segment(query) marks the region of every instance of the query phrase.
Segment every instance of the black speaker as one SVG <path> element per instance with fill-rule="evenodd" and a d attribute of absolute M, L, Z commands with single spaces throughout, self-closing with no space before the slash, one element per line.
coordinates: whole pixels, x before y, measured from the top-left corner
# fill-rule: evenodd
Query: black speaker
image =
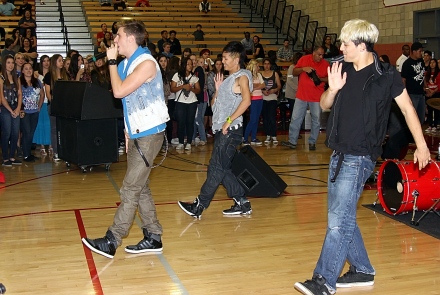
<path fill-rule="evenodd" d="M 247 196 L 264 197 L 270 197 L 274 198 L 279 196 L 285 189 L 287 185 L 273 170 L 256 152 L 256 151 L 249 146 L 245 146 L 237 151 L 232 162 L 232 172 L 245 190 Z"/>
<path fill-rule="evenodd" d="M 59 158 L 67 162 L 83 166 L 105 164 L 109 164 L 113 162 L 117 162 L 119 157 L 118 149 L 117 128 L 117 119 L 109 119 L 89 120 L 83 121 L 61 117 L 57 117 L 58 152 Z"/>

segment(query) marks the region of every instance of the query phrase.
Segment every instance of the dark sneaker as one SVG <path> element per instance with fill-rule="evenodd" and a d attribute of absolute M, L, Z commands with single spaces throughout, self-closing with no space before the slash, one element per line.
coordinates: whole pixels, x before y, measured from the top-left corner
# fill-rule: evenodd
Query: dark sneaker
<path fill-rule="evenodd" d="M 31 155 L 29 156 L 24 158 L 23 161 L 26 162 L 30 162 L 28 163 L 32 162 L 35 162 L 35 160 L 33 156 Z"/>
<path fill-rule="evenodd" d="M 325 285 L 326 281 L 322 276 L 318 275 L 314 275 L 312 279 L 313 280 L 307 280 L 303 283 L 299 282 L 295 283 L 294 288 L 303 294 L 308 295 L 328 295 L 332 294 L 329 290 Z"/>
<path fill-rule="evenodd" d="M 251 145 L 253 145 L 262 146 L 262 142 L 257 139 L 255 139 L 251 141 Z"/>
<path fill-rule="evenodd" d="M 291 143 L 292 142 L 286 141 L 281 141 L 281 145 L 286 146 L 284 147 L 288 147 L 292 149 L 296 149 L 297 146 L 296 145 Z"/>
<path fill-rule="evenodd" d="M 251 205 L 249 201 L 247 200 L 243 203 L 241 204 L 238 202 L 234 200 L 234 205 L 229 209 L 224 210 L 223 213 L 223 214 L 228 215 L 234 215 L 243 214 L 248 215 L 252 213 Z"/>
<path fill-rule="evenodd" d="M 22 162 L 16 159 L 12 160 L 9 161 L 13 164 L 11 165 L 22 165 Z"/>
<path fill-rule="evenodd" d="M 162 242 L 157 240 L 158 238 L 160 241 L 160 235 L 157 235 L 149 233 L 146 229 L 143 229 L 144 237 L 137 245 L 131 245 L 124 248 L 126 252 L 135 254 L 149 252 L 161 252 L 163 249 Z"/>
<path fill-rule="evenodd" d="M 3 161 L 2 165 L 8 167 L 12 167 L 12 162 L 9 160 L 5 161 Z"/>
<path fill-rule="evenodd" d="M 198 198 L 197 198 L 192 202 L 194 203 L 187 203 L 179 201 L 178 200 L 178 204 L 183 211 L 189 215 L 194 217 L 195 218 L 199 218 L 204 209 L 202 205 L 200 203 Z"/>
<path fill-rule="evenodd" d="M 243 145 L 250 145 L 250 142 L 246 140 L 244 140 L 243 143 Z"/>
<path fill-rule="evenodd" d="M 314 144 L 309 144 L 309 150 L 316 150 L 316 145 Z"/>
<path fill-rule="evenodd" d="M 22 158 L 23 158 L 23 149 L 21 147 L 17 147 L 17 157 Z"/>
<path fill-rule="evenodd" d="M 82 241 L 88 248 L 94 252 L 104 256 L 108 258 L 113 258 L 115 254 L 117 246 L 117 243 L 111 231 L 107 231 L 106 235 L 102 238 L 94 239 L 83 238 Z"/>
<path fill-rule="evenodd" d="M 336 283 L 336 287 L 340 288 L 355 287 L 366 286 L 370 286 L 374 285 L 374 275 L 357 272 L 355 266 L 351 265 L 348 272 L 343 275 L 343 276 L 338 278 Z"/>

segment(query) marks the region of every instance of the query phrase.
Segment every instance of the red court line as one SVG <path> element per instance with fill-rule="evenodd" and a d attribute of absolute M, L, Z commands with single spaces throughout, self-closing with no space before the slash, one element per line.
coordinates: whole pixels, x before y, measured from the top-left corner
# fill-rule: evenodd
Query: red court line
<path fill-rule="evenodd" d="M 20 184 L 44 178 L 49 177 L 60 174 L 66 173 L 72 171 L 79 170 L 79 167 L 78 169 L 68 170 L 55 173 L 39 177 L 30 179 L 15 183 L 10 184 L 0 187 L 0 189 L 2 189 L 8 187 L 14 186 Z"/>
<path fill-rule="evenodd" d="M 92 253 L 83 243 L 83 247 L 90 274 L 95 292 L 95 294 L 99 295 L 103 295 L 104 294 L 102 288 L 99 278 L 98 272 L 97 272 Z M 79 231 L 81 238 L 82 238 L 86 237 L 86 233 L 82 219 L 81 215 L 80 210 L 75 210 L 75 214 L 78 226 Z"/>
<path fill-rule="evenodd" d="M 55 210 L 47 211 L 35 212 L 29 213 L 19 214 L 7 216 L 0 217 L 0 219 L 3 219 L 15 217 L 32 215 L 45 214 L 50 213 L 69 212 L 79 210 L 79 211 L 84 210 L 95 210 L 104 209 L 117 208 L 112 206 L 111 206 L 109 207 L 100 207 L 92 208 L 74 209 Z"/>

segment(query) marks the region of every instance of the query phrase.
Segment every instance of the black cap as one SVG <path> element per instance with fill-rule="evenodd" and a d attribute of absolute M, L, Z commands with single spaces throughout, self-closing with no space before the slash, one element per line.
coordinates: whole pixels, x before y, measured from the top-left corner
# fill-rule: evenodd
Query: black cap
<path fill-rule="evenodd" d="M 423 48 L 423 45 L 419 42 L 414 42 L 411 46 L 411 51 L 415 51 L 421 48 Z"/>

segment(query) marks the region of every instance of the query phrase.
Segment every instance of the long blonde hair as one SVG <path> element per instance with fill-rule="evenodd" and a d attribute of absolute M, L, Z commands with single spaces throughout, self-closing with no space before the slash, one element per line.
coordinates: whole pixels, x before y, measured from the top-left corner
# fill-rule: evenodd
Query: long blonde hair
<path fill-rule="evenodd" d="M 259 63 L 256 59 L 251 59 L 248 64 L 246 69 L 250 71 L 252 74 L 253 79 L 257 79 L 258 77 L 258 73 L 260 68 Z"/>

